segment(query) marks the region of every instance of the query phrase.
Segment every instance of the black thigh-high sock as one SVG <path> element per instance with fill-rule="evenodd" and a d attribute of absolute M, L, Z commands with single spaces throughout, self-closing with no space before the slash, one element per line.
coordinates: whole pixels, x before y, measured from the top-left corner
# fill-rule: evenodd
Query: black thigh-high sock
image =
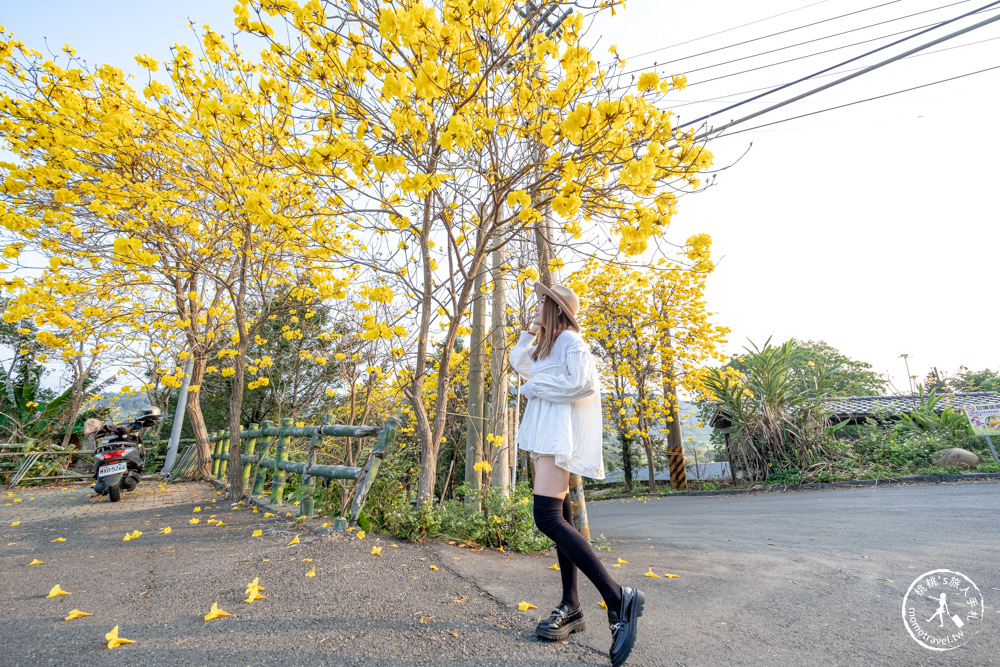
<path fill-rule="evenodd" d="M 577 610 L 580 604 L 577 586 L 577 568 L 566 554 L 557 546 L 557 555 L 563 591 L 561 602 L 566 605 L 570 612 Z M 572 526 L 573 522 L 572 504 L 567 493 L 562 506 L 562 513 L 564 520 Z"/>
<path fill-rule="evenodd" d="M 557 549 L 565 555 L 595 585 L 602 596 L 609 610 L 618 610 L 621 606 L 621 588 L 610 576 L 586 539 L 563 516 L 564 499 L 534 494 L 534 516 L 536 524 L 541 531 L 556 543 Z"/>

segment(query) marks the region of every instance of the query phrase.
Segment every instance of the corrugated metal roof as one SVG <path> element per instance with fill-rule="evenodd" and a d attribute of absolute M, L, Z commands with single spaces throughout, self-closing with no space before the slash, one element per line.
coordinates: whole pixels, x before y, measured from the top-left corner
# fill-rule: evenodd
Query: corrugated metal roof
<path fill-rule="evenodd" d="M 900 396 L 874 396 L 829 398 L 824 401 L 824 406 L 835 415 L 872 415 L 882 413 L 902 413 L 918 408 L 921 404 L 921 395 L 902 395 Z M 936 403 L 935 410 L 939 412 L 949 407 L 960 408 L 970 405 L 977 405 L 999 401 L 1000 395 L 996 392 L 970 392 L 968 393 L 940 394 L 940 400 Z M 928 399 L 925 394 L 923 400 Z"/>
<path fill-rule="evenodd" d="M 865 418 L 888 414 L 898 414 L 916 409 L 921 405 L 921 395 L 896 395 L 894 396 L 869 396 L 828 398 L 824 400 L 824 407 L 831 412 L 831 419 L 836 422 L 848 419 L 855 423 L 862 423 Z M 994 392 L 940 393 L 941 400 L 936 403 L 935 410 L 940 412 L 949 407 L 960 408 L 971 405 L 981 405 L 1000 401 L 1000 393 Z M 725 428 L 731 426 L 729 419 L 721 410 L 717 410 L 708 424 L 714 428 Z M 924 394 L 923 401 L 928 398 Z"/>

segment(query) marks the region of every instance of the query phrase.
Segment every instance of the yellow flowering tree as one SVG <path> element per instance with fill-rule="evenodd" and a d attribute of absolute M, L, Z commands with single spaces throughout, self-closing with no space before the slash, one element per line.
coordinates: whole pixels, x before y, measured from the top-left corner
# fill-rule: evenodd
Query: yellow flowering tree
<path fill-rule="evenodd" d="M 233 380 L 229 429 L 238 429 L 249 344 L 265 320 L 286 314 L 311 298 L 342 299 L 348 279 L 339 273 L 338 255 L 344 248 L 331 207 L 315 196 L 307 176 L 292 169 L 282 155 L 302 149 L 289 126 L 290 108 L 298 98 L 294 91 L 245 59 L 207 26 L 201 35 L 200 53 L 178 44 L 166 66 L 166 83 L 153 77 L 160 64 L 146 55 L 136 59 L 149 73 L 148 85 L 138 94 L 120 70 L 104 65 L 91 73 L 67 46 L 64 68 L 3 33 L 0 45 L 5 91 L 0 98 L 0 138 L 18 161 L 1 165 L 0 222 L 7 233 L 61 267 L 73 284 L 82 285 L 82 276 L 93 275 L 95 288 L 119 294 L 142 294 L 149 309 L 162 317 L 135 326 L 178 329 L 195 361 L 191 382 L 195 398 L 211 354 L 221 361 L 221 374 Z M 207 474 L 207 433 L 197 399 L 188 408 L 199 446 L 203 474 Z M 160 382 L 178 387 L 183 379 L 180 367 L 160 368 Z M 237 497 L 242 491 L 238 465 L 229 480 Z M 116 314 L 128 323 L 131 315 L 123 310 Z M 234 439 L 233 457 L 241 455 Z M 283 335 L 296 336 L 294 326 Z"/>
<path fill-rule="evenodd" d="M 514 239 L 530 237 L 548 209 L 554 212 L 564 233 L 573 240 L 592 230 L 626 254 L 637 254 L 664 232 L 676 207 L 676 189 L 697 185 L 696 173 L 712 164 L 710 154 L 671 124 L 672 114 L 653 103 L 655 98 L 684 84 L 680 76 L 665 81 L 646 73 L 633 90 L 600 66 L 583 41 L 583 14 L 573 14 L 551 35 L 536 28 L 548 2 L 528 8 L 509 0 L 352 0 L 346 1 L 240 0 L 235 9 L 237 27 L 270 43 L 261 60 L 277 80 L 300 86 L 303 104 L 294 108 L 295 127 L 313 140 L 308 150 L 287 157 L 323 183 L 326 199 L 349 219 L 356 243 L 347 251 L 355 263 L 380 276 L 415 316 L 415 344 L 405 359 L 412 369 L 405 392 L 413 410 L 421 444 L 420 501 L 433 496 L 437 460 L 446 422 L 450 359 L 467 317 L 476 275 L 485 269 L 486 256 Z M 423 401 L 429 357 L 438 342 L 441 350 L 435 404 L 427 411 Z M 602 2 L 595 10 L 622 3 Z M 443 338 L 431 338 L 440 325 Z"/>
<path fill-rule="evenodd" d="M 644 447 L 648 464 L 650 491 L 655 488 L 653 429 L 671 431 L 671 445 L 677 450 L 681 450 L 677 393 L 679 389 L 694 390 L 707 362 L 715 360 L 729 330 L 710 321 L 704 298 L 705 281 L 712 266 L 709 257 L 710 240 L 705 234 L 689 238 L 685 264 L 659 260 L 650 268 L 638 270 L 619 264 L 590 261 L 566 281 L 584 297 L 581 324 L 595 351 L 610 397 L 604 404 L 607 427 L 615 430 L 623 447 L 623 459 L 629 456 L 628 445 L 635 440 Z M 626 484 L 631 485 L 629 462 L 625 460 Z"/>

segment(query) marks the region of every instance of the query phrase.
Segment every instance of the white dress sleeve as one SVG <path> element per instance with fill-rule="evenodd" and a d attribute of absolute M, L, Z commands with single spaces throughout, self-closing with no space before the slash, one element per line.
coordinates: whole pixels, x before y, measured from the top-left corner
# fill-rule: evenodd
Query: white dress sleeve
<path fill-rule="evenodd" d="M 595 393 L 597 384 L 597 371 L 592 355 L 588 350 L 578 348 L 567 351 L 564 367 L 558 372 L 540 374 L 529 380 L 522 388 L 522 394 L 528 398 L 537 398 L 554 403 L 572 403 Z"/>
<path fill-rule="evenodd" d="M 530 345 L 534 338 L 532 334 L 522 331 L 516 344 L 511 350 L 509 358 L 511 366 L 515 369 L 522 378 L 527 379 L 531 378 L 530 368 L 531 370 Z"/>

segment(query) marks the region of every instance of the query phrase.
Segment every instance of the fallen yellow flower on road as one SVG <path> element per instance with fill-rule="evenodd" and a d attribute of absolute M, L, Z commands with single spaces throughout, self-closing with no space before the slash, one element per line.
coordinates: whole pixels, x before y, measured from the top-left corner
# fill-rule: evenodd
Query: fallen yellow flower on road
<path fill-rule="evenodd" d="M 314 577 L 315 575 L 315 566 L 311 567 L 313 568 L 304 576 L 310 577 Z"/>
<path fill-rule="evenodd" d="M 629 564 L 629 562 L 620 558 L 618 558 L 618 564 L 621 565 Z"/>
<path fill-rule="evenodd" d="M 365 531 L 361 530 L 359 532 L 358 530 L 357 537 L 359 539 L 364 539 L 366 534 Z"/>
<path fill-rule="evenodd" d="M 167 526 L 160 531 L 159 530 L 160 534 L 170 534 L 172 531 L 171 527 Z"/>
<path fill-rule="evenodd" d="M 523 601 L 519 603 L 518 608 L 521 611 L 525 611 L 538 608 L 534 605 Z"/>
<path fill-rule="evenodd" d="M 428 567 L 432 570 L 438 570 L 437 566 L 431 565 Z"/>
<path fill-rule="evenodd" d="M 333 524 L 329 522 L 325 522 L 320 526 L 323 527 L 328 527 L 332 525 L 334 525 Z"/>
<path fill-rule="evenodd" d="M 265 590 L 265 588 L 259 585 L 259 577 L 255 577 L 255 579 L 247 585 L 247 589 L 246 592 L 249 593 L 252 589 L 261 590 Z"/>
<path fill-rule="evenodd" d="M 216 523 L 216 527 L 220 527 L 226 525 L 228 525 L 221 521 L 217 521 Z"/>
<path fill-rule="evenodd" d="M 208 525 L 209 524 L 213 524 L 217 522 L 217 520 L 211 518 L 207 520 Z"/>
<path fill-rule="evenodd" d="M 70 593 L 61 589 L 60 585 L 56 584 L 50 591 L 46 598 L 59 597 L 57 596 L 69 595 Z"/>
<path fill-rule="evenodd" d="M 674 574 L 665 573 L 663 576 L 666 578 L 678 578 L 678 575 Z"/>
<path fill-rule="evenodd" d="M 204 615 L 205 622 L 218 618 L 230 616 L 230 614 L 218 608 L 218 603 L 214 602 L 208 614 Z"/>
<path fill-rule="evenodd" d="M 547 568 L 551 570 L 561 571 L 559 566 L 557 565 L 559 564 L 554 564 Z"/>
<path fill-rule="evenodd" d="M 312 562 L 313 559 L 311 558 L 304 558 L 299 561 L 301 562 Z"/>
<path fill-rule="evenodd" d="M 65 619 L 67 621 L 83 617 L 90 616 L 93 614 L 88 613 L 75 609 L 73 609 Z"/>
<path fill-rule="evenodd" d="M 194 525 L 198 524 L 200 520 L 197 518 L 193 518 L 189 520 L 189 524 Z"/>
<path fill-rule="evenodd" d="M 193 508 L 193 512 L 201 512 L 201 508 L 200 506 Z"/>
<path fill-rule="evenodd" d="M 649 570 L 644 576 L 648 577 L 659 578 L 660 578 L 658 574 L 653 573 L 651 568 L 651 566 Z"/>
<path fill-rule="evenodd" d="M 247 587 L 245 593 L 249 596 L 244 602 L 250 603 L 258 599 L 267 599 L 267 597 L 260 594 L 260 591 L 264 590 L 264 588 L 258 584 L 258 578 L 255 578 Z"/>
<path fill-rule="evenodd" d="M 67 539 L 60 537 L 50 541 L 53 543 L 63 542 Z"/>
<path fill-rule="evenodd" d="M 12 528 L 20 525 L 20 521 L 15 521 L 11 523 Z"/>
<path fill-rule="evenodd" d="M 254 530 L 252 534 L 252 537 L 258 537 L 262 536 L 262 530 L 258 529 L 259 530 Z"/>
<path fill-rule="evenodd" d="M 371 554 L 374 555 L 381 556 L 381 547 L 377 546 L 376 546 L 372 548 Z"/>
<path fill-rule="evenodd" d="M 264 515 L 265 518 L 275 516 L 275 514 L 274 513 L 266 512 Z"/>
<path fill-rule="evenodd" d="M 294 545 L 300 543 L 299 537 L 297 534 L 286 546 Z"/>
<path fill-rule="evenodd" d="M 141 537 L 142 534 L 141 531 L 136 530 L 131 533 L 126 535 L 123 539 L 123 541 L 127 541 Z"/>
<path fill-rule="evenodd" d="M 121 645 L 135 643 L 133 640 L 118 637 L 118 626 L 116 625 L 110 632 L 106 633 L 105 637 L 108 642 L 108 648 L 111 649 Z"/>
<path fill-rule="evenodd" d="M 600 603 L 599 603 L 602 608 L 607 609 L 607 605 L 605 601 L 601 600 Z"/>
<path fill-rule="evenodd" d="M 46 563 L 37 559 L 33 559 L 28 565 L 28 566 L 32 566 L 44 564 Z"/>
<path fill-rule="evenodd" d="M 256 600 L 263 599 L 267 599 L 267 597 L 260 594 L 257 590 L 252 590 L 254 591 L 249 592 L 249 597 L 244 601 L 247 603 L 251 603 Z"/>

